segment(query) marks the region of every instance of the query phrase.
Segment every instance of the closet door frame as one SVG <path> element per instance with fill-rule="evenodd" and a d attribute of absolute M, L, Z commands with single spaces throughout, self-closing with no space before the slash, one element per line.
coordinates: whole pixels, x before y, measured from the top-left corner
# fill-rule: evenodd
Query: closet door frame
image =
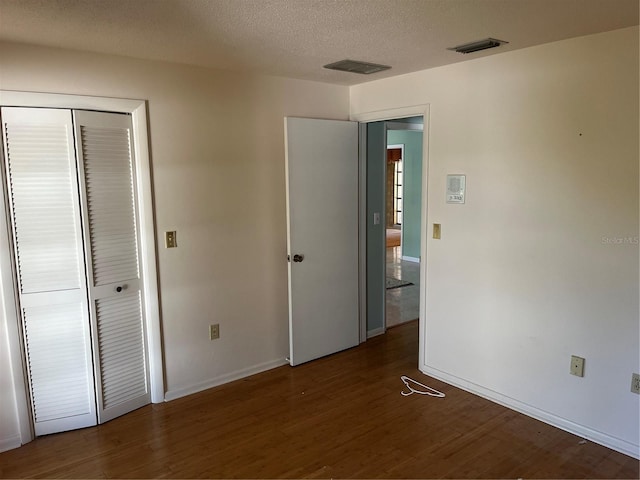
<path fill-rule="evenodd" d="M 151 401 L 158 404 L 164 401 L 164 381 L 156 259 L 156 247 L 148 138 L 147 105 L 145 100 L 124 99 L 0 90 L 0 105 L 7 107 L 31 107 L 91 110 L 131 114 L 133 127 L 133 138 L 135 157 L 135 175 L 137 195 L 137 215 L 139 219 L 140 251 L 140 265 L 143 278 L 144 305 L 149 368 Z M 12 246 L 8 235 L 0 232 L 0 271 L 5 314 L 15 396 L 22 445 L 34 439 L 26 373 L 24 365 L 24 348 L 20 332 L 20 317 L 15 288 L 15 269 L 10 254 Z M 5 213 L 0 215 L 0 231 L 9 233 L 5 201 Z"/>

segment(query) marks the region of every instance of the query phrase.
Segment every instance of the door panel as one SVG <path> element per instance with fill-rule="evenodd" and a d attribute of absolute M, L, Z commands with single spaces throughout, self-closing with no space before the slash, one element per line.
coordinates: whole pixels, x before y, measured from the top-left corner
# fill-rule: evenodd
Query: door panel
<path fill-rule="evenodd" d="M 91 253 L 87 258 L 92 325 L 94 344 L 98 407 L 98 422 L 102 423 L 137 408 L 150 403 L 144 317 L 138 254 L 139 250 L 135 209 L 133 154 L 131 142 L 131 116 L 97 112 L 75 111 L 74 115 L 78 155 L 80 162 L 85 224 Z"/>
<path fill-rule="evenodd" d="M 285 118 L 285 127 L 288 237 L 289 279 L 290 362 L 294 366 L 359 344 L 358 289 L 358 124 L 354 122 L 297 118 Z"/>
<path fill-rule="evenodd" d="M 111 413 L 112 418 L 139 407 L 139 399 L 148 396 L 143 328 L 140 291 L 116 296 L 105 296 L 96 300 L 95 304 L 98 323 L 99 355 L 103 416 Z"/>
<path fill-rule="evenodd" d="M 20 304 L 33 416 L 36 436 L 97 424 L 96 418 L 91 348 L 78 197 L 72 120 L 70 111 L 47 109 L 2 108 L 2 119 L 6 169 L 11 212 Z"/>
<path fill-rule="evenodd" d="M 76 364 L 79 359 L 85 359 L 87 344 L 85 340 L 88 335 L 88 324 L 80 302 L 75 299 L 67 303 L 51 304 L 40 306 L 33 305 L 23 308 L 23 314 L 27 356 L 35 424 L 38 435 L 96 424 L 92 393 L 94 384 L 88 385 L 88 374 L 90 370 L 85 363 L 80 369 Z M 60 428 L 61 423 L 66 426 Z"/>

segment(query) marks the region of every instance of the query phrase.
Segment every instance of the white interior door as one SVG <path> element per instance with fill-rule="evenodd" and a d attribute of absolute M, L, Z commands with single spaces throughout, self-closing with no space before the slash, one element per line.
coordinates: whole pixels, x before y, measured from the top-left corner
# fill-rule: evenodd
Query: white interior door
<path fill-rule="evenodd" d="M 357 122 L 295 118 L 287 117 L 285 121 L 289 283 L 290 364 L 296 365 L 355 346 L 359 343 L 358 286 L 358 128 Z"/>
<path fill-rule="evenodd" d="M 42 435 L 96 424 L 94 385 L 82 238 L 71 112 L 67 110 L 12 108 L 1 108 L 6 172 L 11 213 L 18 288 L 35 434 Z"/>
<path fill-rule="evenodd" d="M 139 264 L 139 244 L 136 211 L 131 115 L 83 111 L 75 111 L 74 115 L 81 184 L 86 242 L 90 247 L 86 258 L 89 284 L 88 294 L 91 311 L 95 365 L 98 422 L 102 423 L 149 403 L 150 397 L 145 327 L 142 294 L 142 282 Z"/>

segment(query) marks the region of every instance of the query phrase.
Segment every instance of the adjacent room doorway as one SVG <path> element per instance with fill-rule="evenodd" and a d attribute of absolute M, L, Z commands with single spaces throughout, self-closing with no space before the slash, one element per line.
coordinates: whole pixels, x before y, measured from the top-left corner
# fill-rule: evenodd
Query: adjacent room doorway
<path fill-rule="evenodd" d="M 290 364 L 295 365 L 354 346 L 358 341 L 357 331 L 352 326 L 360 324 L 359 341 L 384 332 L 387 326 L 385 309 L 389 306 L 389 326 L 420 318 L 422 271 L 420 261 L 422 245 L 421 235 L 423 220 L 422 169 L 423 117 L 369 123 L 285 118 L 288 244 Z M 346 220 L 344 227 L 339 229 L 345 236 L 338 245 L 351 247 L 341 258 L 335 255 L 335 243 L 326 232 L 334 232 L 337 218 Z M 359 139 L 351 134 L 344 153 L 336 147 L 341 144 L 334 130 L 341 122 L 346 129 L 355 128 L 359 131 Z M 348 266 L 349 275 L 336 278 L 334 274 Z M 386 249 L 388 231 L 394 238 L 392 248 Z M 399 141 L 388 143 L 387 134 L 397 134 Z M 343 180 L 349 177 L 350 197 L 339 196 L 349 189 Z M 397 145 L 390 153 L 394 157 L 387 159 L 387 144 Z M 297 167 L 300 152 L 309 158 Z M 354 162 L 360 144 L 359 168 Z M 349 174 L 344 174 L 340 169 L 350 165 Z M 306 180 L 297 188 L 302 172 Z M 325 312 L 327 306 L 335 306 L 331 312 Z M 359 233 L 352 228 L 359 222 Z M 330 267 L 337 258 L 339 266 Z M 339 160 L 335 166 L 329 161 Z"/>
<path fill-rule="evenodd" d="M 421 238 L 420 217 L 421 213 L 423 120 L 421 116 L 385 122 L 386 134 L 385 204 L 386 236 L 385 261 L 385 327 L 389 328 L 410 321 L 418 319 L 420 300 L 420 248 Z"/>
<path fill-rule="evenodd" d="M 423 317 L 425 264 L 421 262 L 426 246 L 422 233 L 426 228 L 426 163 L 423 159 L 426 140 L 423 134 L 427 106 L 407 109 L 415 114 L 404 117 L 392 116 L 385 120 L 375 121 L 379 112 L 355 117 L 366 121 L 363 127 L 366 150 L 363 154 L 366 167 L 366 213 L 366 280 L 366 324 L 367 338 L 384 333 L 388 327 Z"/>

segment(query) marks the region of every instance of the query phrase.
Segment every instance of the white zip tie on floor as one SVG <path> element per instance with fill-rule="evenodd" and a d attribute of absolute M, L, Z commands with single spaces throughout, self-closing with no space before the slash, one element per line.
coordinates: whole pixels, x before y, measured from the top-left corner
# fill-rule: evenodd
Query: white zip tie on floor
<path fill-rule="evenodd" d="M 401 391 L 402 396 L 408 396 L 414 393 L 442 398 L 447 396 L 443 393 L 414 380 L 407 376 L 404 375 L 400 377 L 402 381 L 405 385 L 410 391 L 409 392 Z M 416 390 L 408 383 L 411 382 L 420 386 L 428 391 L 424 391 Z"/>

